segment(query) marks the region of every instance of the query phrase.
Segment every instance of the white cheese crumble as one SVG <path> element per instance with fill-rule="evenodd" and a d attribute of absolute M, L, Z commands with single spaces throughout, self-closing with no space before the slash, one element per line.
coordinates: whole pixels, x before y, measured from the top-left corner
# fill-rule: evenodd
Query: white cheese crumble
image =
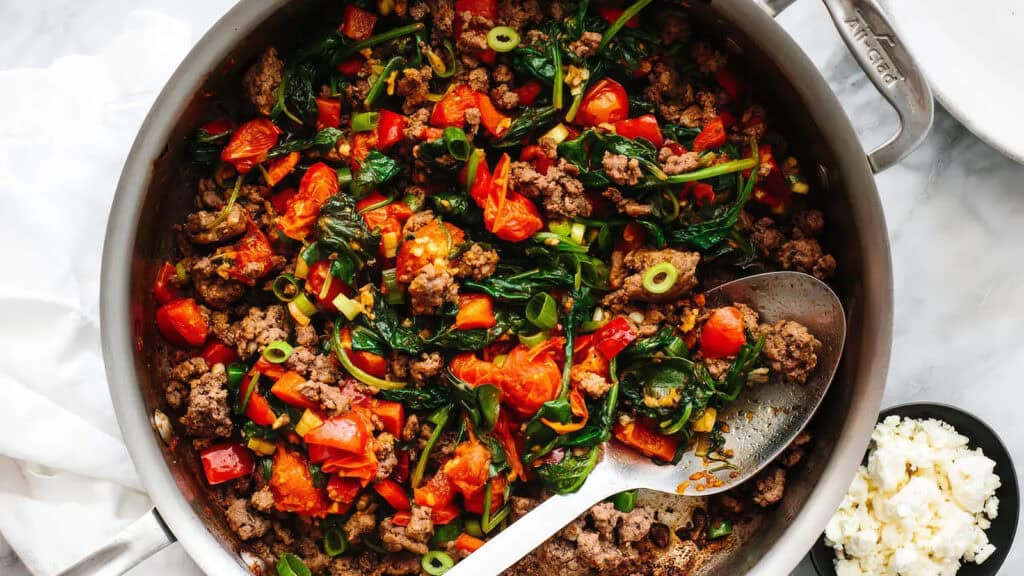
<path fill-rule="evenodd" d="M 953 576 L 961 566 L 961 560 L 982 564 L 995 550 L 984 532 L 998 513 L 998 500 L 994 493 L 1001 483 L 994 471 L 995 463 L 979 449 L 969 450 L 968 440 L 947 423 L 932 419 L 920 420 L 890 416 L 876 426 L 867 466 L 860 467 L 839 509 L 830 521 L 825 531 L 826 543 L 836 550 L 836 576 Z"/>

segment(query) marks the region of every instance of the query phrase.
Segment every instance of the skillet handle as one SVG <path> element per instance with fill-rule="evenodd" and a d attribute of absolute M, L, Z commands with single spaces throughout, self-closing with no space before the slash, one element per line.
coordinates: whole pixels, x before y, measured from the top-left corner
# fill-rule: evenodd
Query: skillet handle
<path fill-rule="evenodd" d="M 931 91 L 919 67 L 906 48 L 877 0 L 823 0 L 842 38 L 870 80 L 896 111 L 899 117 L 900 126 L 896 134 L 868 154 L 868 161 L 873 171 L 878 173 L 894 165 L 915 149 L 926 136 L 932 124 L 934 115 L 934 103 Z M 765 9 L 774 17 L 795 0 L 764 0 Z"/>
<path fill-rule="evenodd" d="M 138 564 L 174 542 L 176 538 L 165 525 L 155 507 L 120 532 L 108 543 L 60 573 L 60 576 L 120 576 Z"/>

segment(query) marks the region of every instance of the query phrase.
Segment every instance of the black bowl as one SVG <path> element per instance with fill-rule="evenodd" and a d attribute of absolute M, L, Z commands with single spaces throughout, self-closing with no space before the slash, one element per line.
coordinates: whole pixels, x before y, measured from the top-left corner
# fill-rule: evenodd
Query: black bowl
<path fill-rule="evenodd" d="M 1000 477 L 1002 485 L 996 492 L 999 502 L 999 514 L 986 532 L 991 543 L 996 546 L 996 551 L 982 564 L 964 563 L 956 576 L 994 576 L 1000 569 L 1012 545 L 1017 525 L 1020 506 L 1018 483 L 1010 454 L 995 432 L 986 424 L 972 415 L 952 406 L 933 403 L 912 403 L 893 407 L 882 411 L 879 416 L 879 422 L 892 415 L 920 419 L 932 418 L 946 422 L 969 439 L 969 448 L 981 448 L 986 456 L 996 462 L 995 473 Z M 811 560 L 819 576 L 836 576 L 833 562 L 835 550 L 825 545 L 823 534 L 810 551 Z"/>

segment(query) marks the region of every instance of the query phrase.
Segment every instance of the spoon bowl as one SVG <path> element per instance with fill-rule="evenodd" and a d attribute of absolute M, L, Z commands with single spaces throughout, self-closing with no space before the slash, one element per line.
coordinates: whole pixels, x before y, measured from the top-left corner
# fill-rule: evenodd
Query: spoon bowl
<path fill-rule="evenodd" d="M 706 294 L 708 308 L 743 303 L 759 313 L 762 322 L 771 323 L 781 320 L 792 320 L 804 325 L 823 345 L 817 352 L 818 364 L 804 385 L 769 383 L 745 389 L 735 401 L 720 411 L 718 419 L 730 423 L 725 448 L 732 451 L 731 465 L 712 472 L 707 469 L 706 460 L 689 451 L 674 465 L 658 465 L 637 452 L 614 441 L 606 444 L 603 458 L 577 493 L 550 497 L 446 573 L 450 576 L 476 576 L 501 573 L 593 505 L 618 492 L 639 488 L 691 496 L 706 496 L 732 489 L 753 476 L 782 452 L 808 423 L 828 390 L 842 355 L 846 332 L 845 314 L 838 297 L 826 284 L 808 274 L 786 271 L 751 276 L 720 285 Z M 718 481 L 688 482 L 697 473 L 714 476 Z"/>

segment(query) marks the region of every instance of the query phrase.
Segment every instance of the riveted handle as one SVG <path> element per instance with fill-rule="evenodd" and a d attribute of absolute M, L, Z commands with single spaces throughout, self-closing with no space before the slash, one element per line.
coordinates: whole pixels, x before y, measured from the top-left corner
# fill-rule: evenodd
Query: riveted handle
<path fill-rule="evenodd" d="M 152 509 L 115 536 L 111 541 L 62 572 L 58 576 L 120 576 L 141 562 L 172 543 L 176 540 L 155 509 Z"/>

